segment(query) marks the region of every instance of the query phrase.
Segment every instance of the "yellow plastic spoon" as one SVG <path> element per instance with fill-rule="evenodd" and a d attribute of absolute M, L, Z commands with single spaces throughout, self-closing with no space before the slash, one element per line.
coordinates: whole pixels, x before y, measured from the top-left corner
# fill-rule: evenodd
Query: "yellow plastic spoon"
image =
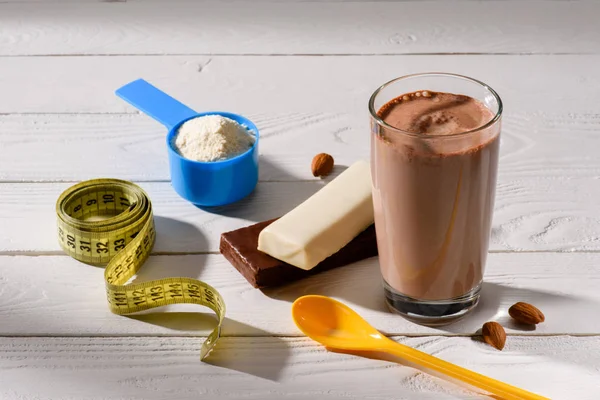
<path fill-rule="evenodd" d="M 298 327 L 305 335 L 331 349 L 350 351 L 376 351 L 394 355 L 412 363 L 464 382 L 507 400 L 549 400 L 549 399 L 488 377 L 458 366 L 412 348 L 392 341 L 379 332 L 349 307 L 331 298 L 324 296 L 310 295 L 298 298 L 292 305 L 292 314 L 294 321 Z"/>

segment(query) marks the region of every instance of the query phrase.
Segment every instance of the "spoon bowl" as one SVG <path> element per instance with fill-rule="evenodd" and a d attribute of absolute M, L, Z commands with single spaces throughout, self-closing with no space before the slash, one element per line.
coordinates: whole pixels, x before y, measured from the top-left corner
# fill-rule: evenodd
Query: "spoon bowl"
<path fill-rule="evenodd" d="M 305 335 L 327 347 L 343 350 L 372 350 L 377 348 L 385 341 L 389 340 L 369 324 L 354 311 L 342 303 L 325 296 L 312 295 L 299 298 L 292 306 L 292 315 L 297 326 Z"/>

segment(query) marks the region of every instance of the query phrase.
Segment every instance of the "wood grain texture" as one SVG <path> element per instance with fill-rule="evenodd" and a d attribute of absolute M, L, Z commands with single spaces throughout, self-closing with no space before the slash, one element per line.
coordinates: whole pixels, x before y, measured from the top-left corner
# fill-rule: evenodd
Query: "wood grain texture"
<path fill-rule="evenodd" d="M 490 247 L 491 251 L 600 251 L 600 211 L 596 205 L 600 194 L 600 181 L 594 178 L 551 177 L 502 178 L 498 184 Z M 307 182 L 260 182 L 253 194 L 237 203 L 210 209 L 199 209 L 179 197 L 168 182 L 143 182 L 139 185 L 147 191 L 154 207 L 157 227 L 158 241 L 154 250 L 161 253 L 202 252 L 217 252 L 221 233 L 283 215 L 322 188 L 326 181 L 311 181 Z M 60 250 L 56 238 L 56 226 L 55 203 L 61 192 L 73 183 L 3 183 L 0 187 L 0 253 L 8 254 L 19 252 L 36 252 L 43 254 Z"/>
<path fill-rule="evenodd" d="M 152 256 L 140 272 L 136 280 L 143 281 L 172 276 L 186 276 L 206 281 L 221 293 L 227 305 L 227 318 L 222 332 L 228 336 L 250 335 L 254 336 L 295 335 L 301 334 L 291 320 L 290 304 L 304 294 L 318 294 L 331 296 L 348 304 L 379 329 L 388 334 L 415 335 L 474 335 L 485 321 L 495 320 L 503 324 L 509 334 L 528 335 L 571 334 L 600 334 L 600 321 L 597 317 L 600 304 L 600 294 L 597 289 L 600 282 L 600 253 L 501 253 L 490 254 L 480 304 L 473 314 L 458 323 L 437 329 L 416 325 L 390 313 L 385 306 L 378 263 L 375 258 L 330 271 L 281 287 L 262 290 L 255 289 L 220 255 Z M 164 335 L 179 336 L 208 334 L 214 327 L 214 319 L 210 310 L 188 305 L 176 305 L 130 317 L 111 315 L 106 301 L 102 269 L 86 265 L 65 256 L 42 257 L 0 256 L 0 335 Z M 535 329 L 514 324 L 508 315 L 508 307 L 519 301 L 529 302 L 539 308 L 546 315 L 546 321 Z"/>
<path fill-rule="evenodd" d="M 39 399 L 127 400 L 132 399 L 255 399 L 393 399 L 408 400 L 417 398 L 426 400 L 479 399 L 489 398 L 467 388 L 421 372 L 417 369 L 380 360 L 328 352 L 307 338 L 223 338 L 205 364 L 198 360 L 198 338 L 126 338 L 0 338 L 0 396 L 4 400 Z M 600 362 L 600 337 L 579 338 L 565 337 L 540 338 L 510 337 L 503 352 L 499 352 L 482 343 L 466 338 L 431 337 L 427 338 L 399 338 L 395 340 L 436 356 L 507 382 L 558 400 L 595 400 L 600 389 L 600 372 L 597 367 Z"/>
<path fill-rule="evenodd" d="M 107 1 L 94 3 L 14 4 L 0 4 L 0 45 L 0 55 L 129 54 L 393 54 L 420 53 L 598 53 L 600 49 L 600 28 L 596 22 L 600 7 L 597 2 L 512 2 L 508 8 L 504 1 L 472 2 L 369 2 L 307 3 L 285 2 L 134 2 Z"/>
<path fill-rule="evenodd" d="M 355 56 L 299 57 L 176 56 L 68 57 L 6 57 L 0 61 L 0 86 L 5 94 L 0 97 L 0 113 L 110 113 L 135 112 L 133 108 L 114 95 L 114 90 L 131 81 L 142 77 L 198 111 L 223 110 L 244 114 L 347 113 L 368 119 L 367 102 L 374 90 L 383 83 L 393 78 L 407 74 L 434 70 L 459 73 L 482 80 L 498 91 L 505 104 L 505 116 L 514 113 L 542 113 L 548 115 L 597 114 L 600 97 L 600 56 L 590 55 L 568 56 L 383 56 L 363 57 Z"/>
<path fill-rule="evenodd" d="M 167 130 L 144 114 L 17 114 L 0 116 L 0 181 L 74 181 L 100 176 L 111 176 L 140 181 L 169 181 L 169 174 L 165 135 Z M 500 168 L 501 182 L 528 177 L 560 177 L 594 178 L 600 175 L 600 159 L 597 155 L 597 149 L 600 145 L 600 114 L 548 113 L 523 113 L 516 111 L 505 114 L 503 121 Z M 321 152 L 332 154 L 339 166 L 347 166 L 361 158 L 368 159 L 370 155 L 369 119 L 363 114 L 317 112 L 313 113 L 297 113 L 248 114 L 261 130 L 260 152 L 261 156 L 260 180 L 265 181 L 283 181 L 314 180 L 309 167 L 313 156 Z"/>
<path fill-rule="evenodd" d="M 327 351 L 301 335 L 290 318 L 291 301 L 306 293 L 330 295 L 350 305 L 386 334 L 425 337 L 395 337 L 398 341 L 469 368 L 556 399 L 597 399 L 600 388 L 600 323 L 598 319 L 600 266 L 599 158 L 595 152 L 599 141 L 600 51 L 599 3 L 594 1 L 328 2 L 276 1 L 260 2 L 0 0 L 0 395 L 1 399 L 119 400 L 188 399 L 474 399 L 482 396 L 406 367 Z M 376 259 L 367 260 L 283 287 L 261 291 L 252 288 L 220 254 L 202 254 L 217 251 L 219 233 L 285 213 L 327 183 L 311 178 L 308 167 L 314 153 L 330 151 L 342 166 L 368 155 L 368 97 L 378 85 L 399 75 L 441 69 L 469 75 L 489 83 L 503 96 L 505 111 L 501 166 L 491 248 L 481 302 L 473 314 L 457 324 L 438 329 L 421 327 L 389 313 L 385 308 Z M 54 202 L 68 181 L 107 176 L 141 181 L 154 203 L 158 233 L 155 251 L 136 280 L 180 275 L 203 279 L 219 289 L 229 307 L 221 341 L 207 364 L 199 362 L 200 339 L 216 324 L 209 310 L 187 305 L 172 306 L 128 317 L 111 315 L 106 304 L 102 269 L 86 265 L 62 255 L 55 240 Z M 200 112 L 219 109 L 245 114 L 257 122 L 263 134 L 260 183 L 254 195 L 234 206 L 201 211 L 179 198 L 170 187 L 164 148 L 164 129 L 117 98 L 114 89 L 142 76 Z M 513 324 L 506 312 L 515 301 L 528 301 L 543 310 L 547 320 L 534 330 Z M 477 340 L 476 332 L 488 319 L 502 322 L 510 336 L 502 353 Z M 550 55 L 396 55 L 433 53 L 554 54 Z"/>

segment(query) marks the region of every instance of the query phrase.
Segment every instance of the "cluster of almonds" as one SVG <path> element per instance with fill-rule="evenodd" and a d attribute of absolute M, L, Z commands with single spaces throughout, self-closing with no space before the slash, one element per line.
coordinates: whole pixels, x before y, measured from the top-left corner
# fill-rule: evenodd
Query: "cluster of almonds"
<path fill-rule="evenodd" d="M 509 308 L 508 312 L 511 317 L 519 323 L 530 325 L 537 325 L 537 324 L 545 321 L 545 315 L 537 308 L 530 304 L 522 302 L 517 302 Z M 482 335 L 485 342 L 499 350 L 503 350 L 506 340 L 506 334 L 504 328 L 498 322 L 486 322 L 482 328 Z"/>

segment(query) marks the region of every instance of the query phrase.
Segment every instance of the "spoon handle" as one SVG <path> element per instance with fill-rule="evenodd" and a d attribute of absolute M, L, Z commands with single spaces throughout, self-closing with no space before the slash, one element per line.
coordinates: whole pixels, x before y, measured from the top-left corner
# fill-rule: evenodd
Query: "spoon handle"
<path fill-rule="evenodd" d="M 389 344 L 382 350 L 420 366 L 433 370 L 476 387 L 480 388 L 505 400 L 549 400 L 548 398 L 538 395 L 494 379 L 456 365 L 412 348 L 392 341 L 390 340 Z"/>

